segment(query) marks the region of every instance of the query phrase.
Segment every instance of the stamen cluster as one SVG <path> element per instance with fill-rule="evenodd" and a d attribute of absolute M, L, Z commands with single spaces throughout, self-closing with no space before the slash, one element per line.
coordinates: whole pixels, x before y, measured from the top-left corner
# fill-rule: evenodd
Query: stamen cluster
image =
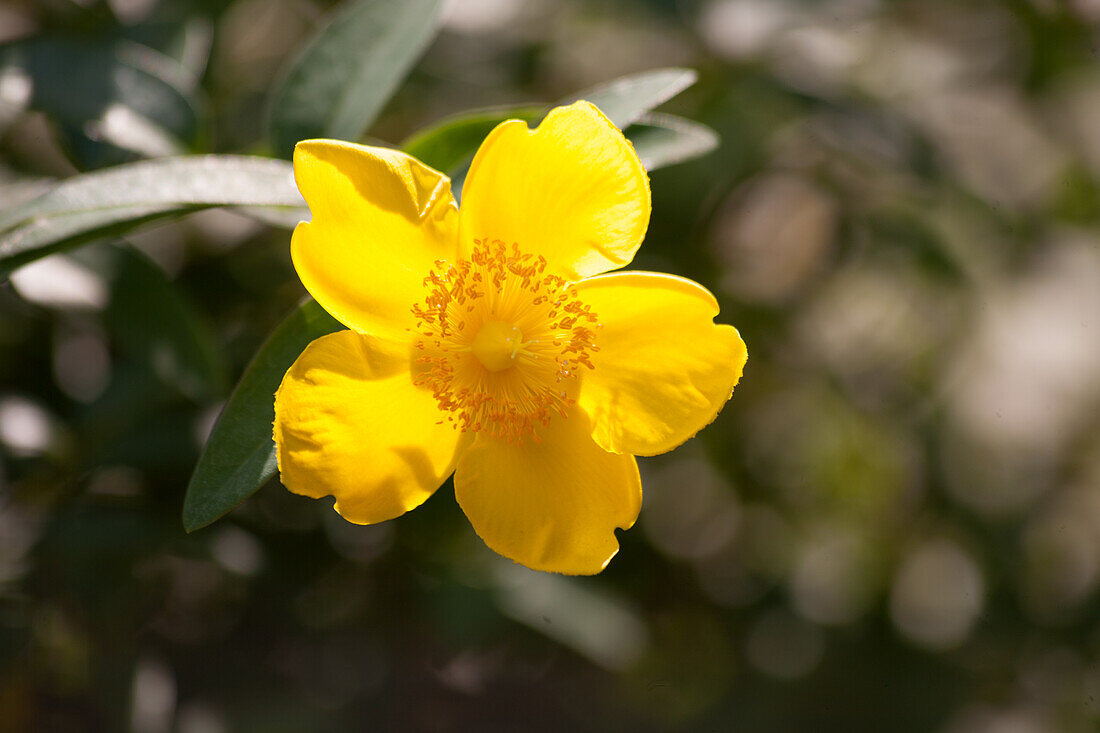
<path fill-rule="evenodd" d="M 414 383 L 430 389 L 446 417 L 464 431 L 482 432 L 517 443 L 529 436 L 538 443 L 535 426 L 548 424 L 555 413 L 564 416 L 575 400 L 570 396 L 581 365 L 593 369 L 590 354 L 598 350 L 594 342 L 598 319 L 561 277 L 547 273 L 547 259 L 522 252 L 517 244 L 507 245 L 499 240 L 477 239 L 469 258 L 450 262 L 439 260 L 424 280 L 428 297 L 411 308 L 417 319 L 419 357 Z M 514 353 L 512 366 L 498 371 L 487 370 L 470 348 L 481 326 L 492 321 L 502 321 L 518 328 L 523 340 Z"/>

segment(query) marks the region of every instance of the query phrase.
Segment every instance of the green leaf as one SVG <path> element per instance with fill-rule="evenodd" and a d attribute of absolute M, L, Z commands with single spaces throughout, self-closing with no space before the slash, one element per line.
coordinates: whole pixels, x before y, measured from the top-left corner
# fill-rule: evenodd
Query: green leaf
<path fill-rule="evenodd" d="M 285 373 L 309 343 L 315 339 L 344 328 L 313 301 L 307 299 L 269 337 L 254 357 L 225 406 L 212 431 L 188 487 L 183 510 L 183 526 L 190 532 L 212 523 L 253 493 L 274 475 L 276 470 L 275 448 L 272 436 L 274 413 L 274 395 Z"/>
<path fill-rule="evenodd" d="M 639 122 L 628 129 L 627 136 L 632 142 L 644 166 L 650 171 L 699 157 L 715 149 L 720 141 L 716 132 L 707 126 L 681 117 L 658 113 L 650 113 L 641 117 Z"/>
<path fill-rule="evenodd" d="M 11 109 L 28 108 L 45 112 L 56 124 L 64 144 L 80 168 L 97 168 L 141 157 L 180 154 L 197 130 L 196 98 L 186 82 L 189 75 L 178 61 L 132 41 L 113 39 L 91 41 L 39 38 L 18 42 L 0 49 L 0 77 L 7 80 L 0 102 L 10 109 L 5 116 L 11 116 Z"/>
<path fill-rule="evenodd" d="M 0 277 L 7 275 L 14 268 L 48 254 L 95 239 L 127 232 L 146 222 L 214 206 L 279 207 L 290 212 L 290 218 L 309 219 L 308 210 L 295 186 L 290 164 L 284 161 L 256 157 L 211 155 L 181 157 L 138 162 L 67 179 L 26 205 L 0 212 Z"/>
<path fill-rule="evenodd" d="M 324 137 L 355 141 L 368 128 L 435 35 L 441 0 L 352 0 L 338 8 L 290 65 L 272 102 L 268 123 L 270 142 L 277 155 L 289 158 L 296 143 L 304 139 Z"/>
<path fill-rule="evenodd" d="M 110 247 L 109 266 L 114 272 L 112 294 L 105 315 L 105 322 L 121 350 L 146 367 L 160 379 L 196 401 L 207 400 L 223 392 L 227 382 L 227 369 L 213 334 L 160 268 L 143 254 L 127 246 Z"/>
<path fill-rule="evenodd" d="M 453 173 L 470 159 L 481 143 L 494 127 L 509 119 L 522 119 L 531 123 L 539 119 L 547 112 L 544 106 L 526 106 L 522 107 L 505 107 L 484 109 L 452 116 L 408 138 L 401 146 L 404 151 L 437 170 L 449 173 Z"/>
<path fill-rule="evenodd" d="M 625 129 L 642 118 L 644 114 L 670 99 L 695 83 L 697 75 L 694 70 L 683 68 L 664 68 L 622 77 L 585 90 L 558 103 L 565 104 L 582 99 L 594 103 L 619 129 Z"/>
<path fill-rule="evenodd" d="M 496 125 L 508 119 L 522 119 L 532 124 L 538 123 L 550 107 L 542 105 L 489 108 L 452 116 L 411 136 L 400 146 L 406 152 L 431 166 L 452 176 L 459 176 L 483 140 Z M 563 100 L 557 104 L 568 104 L 579 99 L 590 101 L 603 111 L 621 130 L 629 127 L 651 109 L 661 104 L 693 84 L 696 79 L 696 73 L 690 69 L 666 68 L 623 77 L 589 89 Z"/>
<path fill-rule="evenodd" d="M 199 87 L 208 63 L 214 35 L 214 23 L 207 17 L 193 16 L 185 19 L 151 19 L 132 26 L 121 26 L 117 31 L 122 37 L 154 50 L 177 64 L 183 75 L 180 85 L 182 89 L 195 89 Z"/>

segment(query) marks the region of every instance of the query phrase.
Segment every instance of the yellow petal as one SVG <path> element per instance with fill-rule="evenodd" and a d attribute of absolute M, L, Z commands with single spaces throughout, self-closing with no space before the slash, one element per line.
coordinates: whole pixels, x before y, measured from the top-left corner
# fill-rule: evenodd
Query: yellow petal
<path fill-rule="evenodd" d="M 651 207 L 648 177 L 630 143 L 598 109 L 584 101 L 552 110 L 534 131 L 520 120 L 510 120 L 496 127 L 482 144 L 471 165 L 463 189 L 461 224 L 462 247 L 470 248 L 474 239 L 486 239 L 518 244 L 522 251 L 546 257 L 553 272 L 572 280 L 622 267 L 631 261 L 647 230 Z"/>
<path fill-rule="evenodd" d="M 306 289 L 331 314 L 354 331 L 407 340 L 407 329 L 415 325 L 410 308 L 424 298 L 422 282 L 437 259 L 453 257 L 457 247 L 457 210 L 447 177 L 399 151 L 325 140 L 299 142 L 293 155 L 296 181 L 311 211 L 312 222 L 299 224 L 292 237 L 291 253 L 294 265 Z"/>
<path fill-rule="evenodd" d="M 594 370 L 586 370 L 577 403 L 592 419 L 594 440 L 607 451 L 639 455 L 655 455 L 672 449 L 712 422 L 739 380 L 747 357 L 746 347 L 734 327 L 712 323 L 720 308 L 711 293 L 693 281 L 670 275 L 639 272 L 623 272 L 588 279 L 574 285 L 579 298 L 597 314 L 600 325 L 595 340 L 599 350 L 591 354 Z"/>
<path fill-rule="evenodd" d="M 634 457 L 607 453 L 592 441 L 587 417 L 577 410 L 567 418 L 557 418 L 540 431 L 541 443 L 526 439 L 521 446 L 480 434 L 460 458 L 455 475 L 455 497 L 480 537 L 496 552 L 533 569 L 572 574 L 592 574 L 600 572 L 619 549 L 613 529 L 632 527 L 641 506 L 641 486 Z"/>
<path fill-rule="evenodd" d="M 274 433 L 282 483 L 292 492 L 316 498 L 334 494 L 338 511 L 351 522 L 367 524 L 388 520 L 422 504 L 453 470 L 461 434 L 448 423 L 438 424 L 442 417 L 430 392 L 412 386 L 408 347 L 343 330 L 312 341 L 286 374 L 276 395 Z"/>

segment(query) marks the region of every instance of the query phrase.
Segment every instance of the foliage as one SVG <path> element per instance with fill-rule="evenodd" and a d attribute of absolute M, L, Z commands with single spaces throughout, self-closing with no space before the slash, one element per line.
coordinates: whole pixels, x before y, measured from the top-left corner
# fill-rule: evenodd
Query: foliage
<path fill-rule="evenodd" d="M 810 3 L 727 0 L 515 3 L 351 0 L 329 7 L 302 0 L 162 0 L 155 2 L 22 3 L 0 15 L 0 390 L 0 730 L 342 731 L 370 725 L 395 730 L 1028 730 L 1094 730 L 1100 597 L 1100 357 L 1094 313 L 1100 312 L 1100 146 L 1094 49 L 1099 17 L 1083 3 L 974 2 Z M 652 174 L 654 217 L 636 268 L 676 272 L 709 286 L 752 354 L 738 393 L 717 422 L 675 454 L 642 463 L 647 494 L 640 522 L 608 570 L 591 580 L 538 575 L 496 560 L 463 521 L 449 485 L 400 522 L 362 528 L 339 521 L 330 508 L 290 495 L 272 479 L 271 396 L 284 370 L 310 340 L 339 326 L 305 296 L 288 259 L 289 230 L 307 215 L 286 161 L 297 138 L 328 135 L 402 147 L 460 181 L 478 143 L 500 119 L 539 120 L 553 102 L 590 99 L 624 129 Z"/>

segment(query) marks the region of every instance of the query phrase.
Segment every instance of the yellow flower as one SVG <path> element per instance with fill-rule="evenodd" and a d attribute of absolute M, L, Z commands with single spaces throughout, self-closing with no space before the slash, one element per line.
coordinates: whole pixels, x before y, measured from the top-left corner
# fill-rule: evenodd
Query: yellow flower
<path fill-rule="evenodd" d="M 464 185 L 460 213 L 446 177 L 402 152 L 325 140 L 299 142 L 294 155 L 295 176 L 313 216 L 294 230 L 291 247 L 294 265 L 308 292 L 348 329 L 312 342 L 286 374 L 276 396 L 274 434 L 282 482 L 293 492 L 318 498 L 334 494 L 336 511 L 352 523 L 371 524 L 396 517 L 424 502 L 453 473 L 456 499 L 482 539 L 495 551 L 531 568 L 573 574 L 601 572 L 619 547 L 613 530 L 632 526 L 641 506 L 641 487 L 634 455 L 655 455 L 676 447 L 713 420 L 740 377 L 747 351 L 735 328 L 712 323 L 719 307 L 710 292 L 683 277 L 641 272 L 602 274 L 630 263 L 647 230 L 651 204 L 647 175 L 631 145 L 604 115 L 586 101 L 553 110 L 535 130 L 515 119 L 495 127 L 476 153 Z"/>

